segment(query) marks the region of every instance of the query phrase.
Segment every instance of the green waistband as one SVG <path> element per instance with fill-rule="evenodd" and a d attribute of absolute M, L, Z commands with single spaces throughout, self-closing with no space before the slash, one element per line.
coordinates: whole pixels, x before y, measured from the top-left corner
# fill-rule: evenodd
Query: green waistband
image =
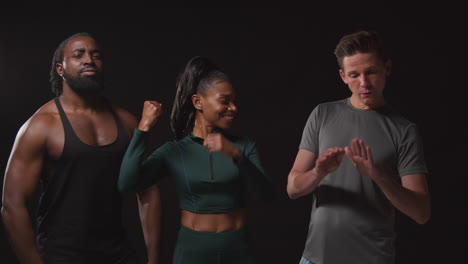
<path fill-rule="evenodd" d="M 182 247 L 186 249 L 197 250 L 223 250 L 227 249 L 231 250 L 242 249 L 248 247 L 247 240 L 247 232 L 246 228 L 242 228 L 234 230 L 223 232 L 218 233 L 210 232 L 205 232 L 197 231 L 184 227 L 180 227 L 178 234 L 177 243 L 177 247 Z"/>

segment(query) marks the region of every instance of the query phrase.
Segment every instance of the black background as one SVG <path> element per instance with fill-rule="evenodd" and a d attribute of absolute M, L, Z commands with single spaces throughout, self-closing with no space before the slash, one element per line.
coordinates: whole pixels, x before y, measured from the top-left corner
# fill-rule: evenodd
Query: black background
<path fill-rule="evenodd" d="M 152 145 L 156 147 L 172 137 L 169 125 L 169 116 L 175 92 L 175 79 L 189 59 L 197 55 L 207 56 L 217 63 L 229 74 L 238 92 L 240 113 L 234 131 L 253 137 L 257 141 L 264 166 L 273 179 L 280 199 L 272 206 L 249 208 L 249 231 L 251 242 L 259 263 L 298 263 L 305 243 L 312 196 L 291 201 L 285 192 L 287 177 L 297 152 L 302 130 L 309 114 L 318 103 L 345 98 L 350 95 L 348 88 L 341 82 L 333 50 L 341 35 L 357 29 L 372 29 L 381 33 L 390 52 L 394 67 L 385 92 L 387 102 L 420 127 L 429 171 L 428 179 L 432 200 L 432 218 L 424 225 L 418 225 L 404 215 L 397 215 L 396 263 L 466 263 L 466 193 L 464 189 L 466 170 L 462 170 L 466 146 L 466 101 L 461 99 L 467 86 L 461 81 L 466 71 L 466 46 L 463 40 L 462 19 L 457 8 L 446 3 L 407 6 L 388 2 L 350 3 L 346 7 L 338 2 L 307 7 L 264 8 L 216 8 L 215 3 L 198 7 L 187 5 L 171 8 L 149 8 L 134 2 L 126 6 L 114 4 L 116 10 L 96 8 L 92 3 L 77 3 L 60 11 L 40 12 L 21 9 L 3 8 L 0 20 L 0 116 L 1 124 L 0 171 L 4 172 L 15 136 L 19 128 L 39 107 L 52 98 L 48 80 L 53 52 L 62 40 L 77 32 L 87 31 L 94 35 L 105 49 L 106 95 L 115 103 L 127 109 L 139 119 L 143 101 L 149 98 L 164 103 L 165 114 L 152 132 Z M 178 210 L 171 179 L 164 179 L 160 185 L 163 203 L 162 263 L 169 263 L 178 225 Z M 145 255 L 134 195 L 126 195 L 123 221 L 140 258 Z M 0 225 L 0 263 L 16 263 L 2 225 Z"/>

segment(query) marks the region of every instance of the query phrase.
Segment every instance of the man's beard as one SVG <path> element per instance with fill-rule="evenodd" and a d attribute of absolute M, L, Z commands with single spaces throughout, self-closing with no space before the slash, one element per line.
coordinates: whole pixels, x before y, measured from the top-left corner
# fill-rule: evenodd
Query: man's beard
<path fill-rule="evenodd" d="M 74 91 L 78 94 L 83 95 L 95 95 L 100 93 L 103 89 L 103 82 L 102 73 L 98 72 L 97 71 L 95 76 L 75 77 L 71 76 L 64 72 L 64 78 L 68 84 L 72 89 Z"/>

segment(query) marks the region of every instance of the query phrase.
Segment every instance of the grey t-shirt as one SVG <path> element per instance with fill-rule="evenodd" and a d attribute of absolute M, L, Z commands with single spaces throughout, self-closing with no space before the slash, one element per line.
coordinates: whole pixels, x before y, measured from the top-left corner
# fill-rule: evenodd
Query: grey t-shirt
<path fill-rule="evenodd" d="M 303 255 L 308 260 L 318 264 L 357 263 L 362 264 L 369 263 L 373 264 L 394 263 L 394 222 L 395 210 L 378 186 L 369 178 L 360 174 L 346 155 L 338 169 L 324 178 L 314 192 L 314 198 L 308 235 Z M 383 172 L 399 181 L 402 176 L 419 173 L 426 174 L 427 170 L 424 158 L 422 144 L 416 125 L 403 117 L 387 106 L 372 110 L 363 110 L 354 108 L 347 99 L 320 104 L 312 112 L 304 129 L 301 142 L 299 148 L 310 151 L 318 155 L 328 148 L 350 146 L 353 138 L 362 139 L 366 145 L 370 146 L 374 162 Z"/>

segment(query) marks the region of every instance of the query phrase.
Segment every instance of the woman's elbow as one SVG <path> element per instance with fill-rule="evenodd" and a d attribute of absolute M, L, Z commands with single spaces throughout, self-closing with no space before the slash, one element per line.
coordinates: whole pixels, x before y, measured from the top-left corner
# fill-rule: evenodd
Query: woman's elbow
<path fill-rule="evenodd" d="M 119 181 L 117 185 L 118 189 L 119 192 L 123 193 L 130 192 L 132 191 L 132 187 L 131 184 L 125 183 L 121 181 Z"/>

